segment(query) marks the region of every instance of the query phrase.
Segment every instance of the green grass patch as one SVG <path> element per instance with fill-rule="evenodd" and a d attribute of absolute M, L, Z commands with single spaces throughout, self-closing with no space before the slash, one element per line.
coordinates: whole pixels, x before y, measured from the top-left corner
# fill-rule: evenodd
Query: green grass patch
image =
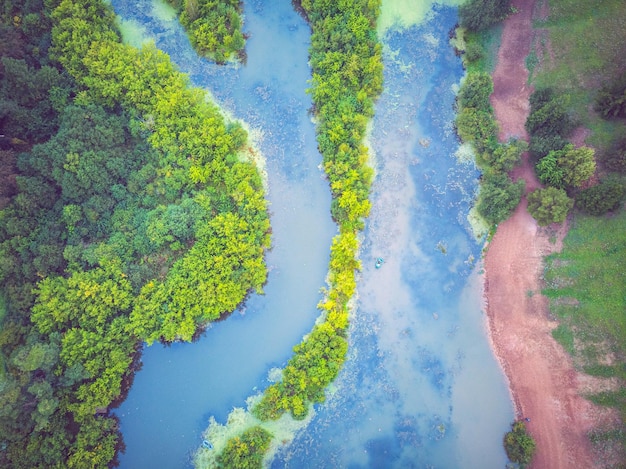
<path fill-rule="evenodd" d="M 466 32 L 466 42 L 475 44 L 479 46 L 482 53 L 480 58 L 474 61 L 465 63 L 468 72 L 474 72 L 483 71 L 491 74 L 495 69 L 503 26 L 500 23 L 488 29 L 478 32 Z"/>
<path fill-rule="evenodd" d="M 597 91 L 601 86 L 626 70 L 626 3 L 621 0 L 551 0 L 549 16 L 544 20 L 536 22 L 534 26 L 548 29 L 550 45 L 546 46 L 545 37 L 541 35 L 535 47 L 541 51 L 542 61 L 539 65 L 532 53 L 527 60 L 534 87 L 554 87 L 562 94 L 567 95 L 571 110 L 581 124 L 593 131 L 589 143 L 600 149 L 610 146 L 619 127 L 624 127 L 620 123 L 604 121 L 592 110 Z"/>
<path fill-rule="evenodd" d="M 549 299 L 551 312 L 559 319 L 560 324 L 553 332 L 553 336 L 573 357 L 576 364 L 587 374 L 601 378 L 618 378 L 623 384 L 616 390 L 596 393 L 588 396 L 591 401 L 600 405 L 617 408 L 623 419 L 626 415 L 626 368 L 624 364 L 626 355 L 626 268 L 626 210 L 615 216 L 602 218 L 587 216 L 577 218 L 565 240 L 562 252 L 547 257 L 545 277 L 546 285 L 544 292 Z"/>

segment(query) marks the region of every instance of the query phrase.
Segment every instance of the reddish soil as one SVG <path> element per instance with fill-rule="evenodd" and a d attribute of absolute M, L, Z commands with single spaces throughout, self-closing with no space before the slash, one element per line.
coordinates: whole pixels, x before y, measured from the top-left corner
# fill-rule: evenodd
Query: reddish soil
<path fill-rule="evenodd" d="M 571 359 L 551 335 L 551 331 L 558 324 L 549 317 L 547 299 L 540 294 L 544 256 L 558 249 L 567 229 L 566 224 L 540 229 L 526 210 L 527 201 L 525 195 L 510 220 L 500 224 L 489 246 L 485 259 L 485 289 L 491 338 L 495 352 L 508 378 L 518 418 L 530 418 L 527 427 L 537 443 L 537 452 L 530 467 L 551 469 L 596 467 L 586 433 L 596 424 L 600 411 L 578 394 L 584 385 L 584 378 L 575 371 Z M 534 0 L 512 0 L 518 12 L 505 21 L 494 78 L 494 91 L 492 102 L 500 128 L 500 140 L 504 141 L 513 136 L 527 139 L 524 124 L 529 111 L 528 100 L 531 90 L 527 84 L 528 73 L 525 67 L 525 58 L 529 52 L 533 38 L 532 21 Z M 514 179 L 523 178 L 526 182 L 526 194 L 539 186 L 526 154 L 523 165 L 514 172 Z M 550 237 L 556 238 L 556 243 L 550 243 Z"/>

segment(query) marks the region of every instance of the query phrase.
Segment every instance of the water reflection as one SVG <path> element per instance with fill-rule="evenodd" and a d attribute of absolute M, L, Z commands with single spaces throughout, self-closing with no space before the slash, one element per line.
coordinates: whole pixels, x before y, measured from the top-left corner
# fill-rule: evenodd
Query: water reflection
<path fill-rule="evenodd" d="M 219 67 L 197 57 L 170 9 L 160 2 L 112 0 L 115 11 L 124 18 L 125 38 L 138 45 L 150 38 L 185 72 L 189 73 L 193 83 L 208 90 L 228 112 L 246 122 L 266 160 L 272 228 L 272 250 L 266 255 L 270 270 L 264 296 L 251 296 L 244 309 L 210 329 L 198 343 L 176 344 L 170 347 L 152 346 L 144 352 L 142 370 L 137 374 L 128 398 L 117 411 L 127 449 L 120 457 L 122 469 L 177 469 L 190 465 L 190 455 L 201 445 L 201 434 L 212 415 L 222 423 L 233 406 L 242 406 L 249 395 L 268 384 L 266 377 L 271 367 L 282 366 L 291 355 L 291 350 L 311 328 L 318 314 L 316 307 L 327 271 L 330 242 L 337 229 L 330 219 L 330 196 L 328 186 L 319 168 L 321 157 L 316 149 L 315 130 L 308 113 L 312 103 L 304 91 L 311 74 L 307 63 L 310 29 L 293 10 L 290 0 L 245 2 L 245 30 L 252 35 L 247 45 L 248 65 Z"/>
<path fill-rule="evenodd" d="M 335 385 L 335 392 L 311 423 L 271 467 L 316 468 L 504 467 L 506 460 L 500 441 L 513 415 L 507 388 L 486 341 L 479 280 L 475 270 L 481 247 L 474 239 L 466 217 L 474 197 L 477 173 L 472 163 L 459 161 L 454 155 L 458 146 L 453 127 L 454 88 L 462 74 L 459 62 L 448 45 L 448 33 L 456 21 L 454 9 L 438 9 L 426 24 L 400 32 L 391 30 L 385 37 L 385 90 L 377 105 L 371 142 L 376 155 L 377 176 L 374 186 L 373 207 L 364 237 L 362 257 L 365 268 L 360 279 L 358 308 L 352 318 L 350 358 Z M 380 256 L 386 260 L 381 269 L 375 269 L 375 259 Z"/>

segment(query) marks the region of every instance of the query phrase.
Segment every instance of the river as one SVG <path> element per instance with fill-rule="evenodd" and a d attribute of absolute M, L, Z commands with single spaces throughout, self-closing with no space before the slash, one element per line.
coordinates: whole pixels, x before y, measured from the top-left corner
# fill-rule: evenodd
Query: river
<path fill-rule="evenodd" d="M 454 8 L 438 8 L 421 24 L 385 34 L 385 90 L 378 103 L 371 137 L 376 173 L 372 196 L 373 208 L 364 233 L 361 255 L 364 267 L 358 286 L 358 301 L 352 316 L 349 358 L 326 403 L 318 407 L 311 423 L 296 434 L 294 442 L 279 453 L 271 467 L 322 468 L 398 467 L 501 468 L 507 461 L 500 441 L 514 415 L 507 387 L 487 342 L 480 276 L 481 243 L 475 240 L 466 217 L 476 190 L 477 171 L 470 160 L 461 158 L 453 128 L 454 88 L 462 77 L 460 62 L 448 44 L 448 33 L 457 19 Z M 245 398 L 268 385 L 267 371 L 286 362 L 292 348 L 313 325 L 327 267 L 330 241 L 336 229 L 331 221 L 328 185 L 318 167 L 321 157 L 317 152 L 308 96 L 304 92 L 311 74 L 307 62 L 310 30 L 287 1 L 244 1 L 248 59 L 245 66 L 216 66 L 196 56 L 169 8 L 157 2 L 112 0 L 127 40 L 134 44 L 151 37 L 196 84 L 208 90 L 230 114 L 245 121 L 265 158 L 274 245 L 266 257 L 270 271 L 264 296 L 251 295 L 244 308 L 210 328 L 197 343 L 147 347 L 127 400 L 117 410 L 127 451 L 119 456 L 121 469 L 179 468 L 188 466 L 210 416 L 222 423 L 233 406 L 244 406 Z M 373 266 L 378 255 L 386 260 L 379 270 Z"/>

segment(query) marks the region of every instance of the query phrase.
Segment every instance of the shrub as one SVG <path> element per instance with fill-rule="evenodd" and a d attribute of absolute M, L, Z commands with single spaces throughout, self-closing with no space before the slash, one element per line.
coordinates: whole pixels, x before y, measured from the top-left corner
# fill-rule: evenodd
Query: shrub
<path fill-rule="evenodd" d="M 464 141 L 472 143 L 477 151 L 482 152 L 491 147 L 496 146 L 496 139 L 498 128 L 491 114 L 491 113 L 473 108 L 463 108 L 457 117 L 456 123 L 458 136 Z"/>
<path fill-rule="evenodd" d="M 556 97 L 551 89 L 543 89 L 535 92 L 530 99 L 531 110 L 525 125 L 528 132 L 533 136 L 552 137 L 556 135 L 563 137 L 567 136 L 571 132 L 575 126 L 574 120 L 569 115 L 566 108 L 566 101 L 561 97 Z"/>
<path fill-rule="evenodd" d="M 532 158 L 536 161 L 546 156 L 552 151 L 563 149 L 568 142 L 566 139 L 559 135 L 545 136 L 539 136 L 533 135 L 530 139 L 529 151 Z"/>
<path fill-rule="evenodd" d="M 600 89 L 596 98 L 595 110 L 601 114 L 603 118 L 607 118 L 626 117 L 626 75 L 624 75 Z"/>
<path fill-rule="evenodd" d="M 552 223 L 560 223 L 564 221 L 569 211 L 573 206 L 573 200 L 569 198 L 564 190 L 553 187 L 549 187 L 545 189 L 537 189 L 528 195 L 528 211 L 537 221 L 540 226 L 546 226 Z"/>
<path fill-rule="evenodd" d="M 505 144 L 498 144 L 493 151 L 487 151 L 481 155 L 481 160 L 494 170 L 500 172 L 507 172 L 513 169 L 520 161 L 522 153 L 527 150 L 528 146 L 523 140 L 512 139 Z"/>
<path fill-rule="evenodd" d="M 487 221 L 492 224 L 496 224 L 508 218 L 519 202 L 524 189 L 524 181 L 520 180 L 514 183 L 511 180 L 507 175 L 500 173 L 486 175 L 482 181 L 477 209 L 480 215 Z"/>
<path fill-rule="evenodd" d="M 472 107 L 484 111 L 490 111 L 491 107 L 489 99 L 493 91 L 493 80 L 489 74 L 480 72 L 477 72 L 468 74 L 462 85 L 457 98 L 461 108 L 467 108 Z"/>
<path fill-rule="evenodd" d="M 268 449 L 273 435 L 266 430 L 259 426 L 255 426 L 244 431 L 241 436 L 234 437 L 228 440 L 226 446 L 222 452 L 217 458 L 217 467 L 220 469 L 252 469 L 261 468 L 264 455 Z"/>
<path fill-rule="evenodd" d="M 466 28 L 471 31 L 478 31 L 483 30 L 504 19 L 511 11 L 510 0 L 471 0 L 459 7 L 459 21 L 461 26 Z"/>
<path fill-rule="evenodd" d="M 614 148 L 607 152 L 602 159 L 602 161 L 608 170 L 617 172 L 622 174 L 626 174 L 626 139 L 617 144 Z"/>
<path fill-rule="evenodd" d="M 611 176 L 597 185 L 581 191 L 575 198 L 575 204 L 576 208 L 587 214 L 598 216 L 617 209 L 623 200 L 626 194 L 626 188 L 623 182 L 616 178 Z"/>
<path fill-rule="evenodd" d="M 531 461 L 536 449 L 536 444 L 533 438 L 527 432 L 525 425 L 522 421 L 517 421 L 512 424 L 512 430 L 506 433 L 504 439 L 504 447 L 508 457 L 512 461 L 524 465 L 528 464 Z"/>

